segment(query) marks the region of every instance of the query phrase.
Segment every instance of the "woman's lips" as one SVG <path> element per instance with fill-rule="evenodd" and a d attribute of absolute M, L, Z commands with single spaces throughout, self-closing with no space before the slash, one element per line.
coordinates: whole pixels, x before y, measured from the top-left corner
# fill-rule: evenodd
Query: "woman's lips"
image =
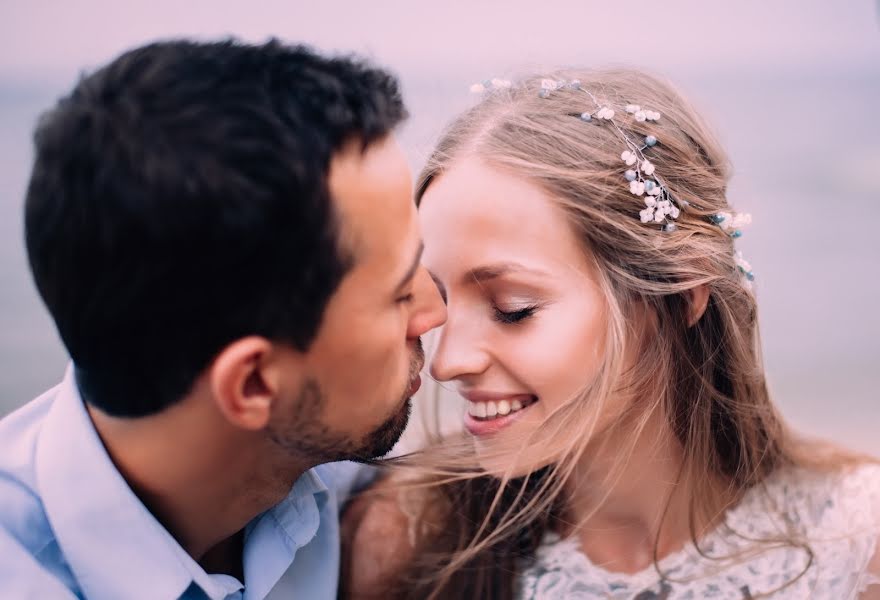
<path fill-rule="evenodd" d="M 534 395 L 526 394 L 508 394 L 470 391 L 462 394 L 468 401 L 468 409 L 464 417 L 465 428 L 473 435 L 480 437 L 496 433 L 514 422 L 538 400 Z"/>

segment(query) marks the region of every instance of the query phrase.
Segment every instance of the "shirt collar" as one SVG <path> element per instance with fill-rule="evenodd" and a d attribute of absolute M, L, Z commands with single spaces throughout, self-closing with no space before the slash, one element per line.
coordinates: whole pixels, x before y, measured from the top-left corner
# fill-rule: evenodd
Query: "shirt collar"
<path fill-rule="evenodd" d="M 113 464 L 96 431 L 75 384 L 73 368 L 69 366 L 41 431 L 35 458 L 37 481 L 47 517 L 54 531 L 59 545 L 86 597 L 96 600 L 127 598 L 134 600 L 178 599 L 194 581 L 209 597 L 216 598 L 235 591 L 234 578 L 209 577 L 145 507 Z M 313 469 L 298 479 L 287 498 L 252 521 L 246 529 L 244 564 L 249 589 L 253 579 L 266 593 L 252 595 L 259 598 L 268 593 L 292 562 L 297 549 L 314 537 L 319 525 L 321 511 L 328 495 L 328 488 Z M 268 553 L 255 551 L 255 546 L 272 546 L 286 549 L 276 560 L 275 568 L 259 573 L 249 559 L 257 554 L 263 559 Z"/>
<path fill-rule="evenodd" d="M 174 551 L 175 540 L 142 504 L 112 463 L 92 423 L 76 387 L 72 367 L 67 372 L 45 421 L 37 445 L 35 458 L 37 481 L 47 517 L 54 531 L 59 545 L 86 597 L 98 600 L 120 598 L 179 598 L 194 579 Z"/>
<path fill-rule="evenodd" d="M 329 494 L 328 487 L 313 468 L 304 473 L 296 482 L 287 498 L 252 521 L 246 529 L 243 562 L 246 584 L 245 599 L 264 598 L 278 582 L 293 562 L 298 550 L 310 542 L 317 534 L 321 521 L 321 514 Z"/>

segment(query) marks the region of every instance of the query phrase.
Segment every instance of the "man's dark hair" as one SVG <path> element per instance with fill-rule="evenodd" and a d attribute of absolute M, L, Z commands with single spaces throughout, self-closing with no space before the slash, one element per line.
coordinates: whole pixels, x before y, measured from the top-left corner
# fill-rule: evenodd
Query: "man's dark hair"
<path fill-rule="evenodd" d="M 170 40 L 131 50 L 83 80 L 40 121 L 35 134 L 35 161 L 27 194 L 25 222 L 28 254 L 37 287 L 76 366 L 77 381 L 86 400 L 112 415 L 133 417 L 155 413 L 187 394 L 197 377 L 226 345 L 246 335 L 259 335 L 307 350 L 318 329 L 328 300 L 353 262 L 353 256 L 340 242 L 338 217 L 331 202 L 327 179 L 331 157 L 353 138 L 366 147 L 392 131 L 406 116 L 396 78 L 355 58 L 324 58 L 303 47 L 280 44 L 248 45 L 232 41 L 209 43 Z"/>

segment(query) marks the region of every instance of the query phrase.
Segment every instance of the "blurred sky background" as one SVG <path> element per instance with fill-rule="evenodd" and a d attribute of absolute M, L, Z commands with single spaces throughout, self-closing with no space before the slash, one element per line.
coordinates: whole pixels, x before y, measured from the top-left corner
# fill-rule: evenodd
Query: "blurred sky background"
<path fill-rule="evenodd" d="M 754 214 L 754 223 L 738 243 L 757 274 L 766 364 L 773 393 L 787 416 L 801 428 L 880 455 L 880 204 L 880 36 L 877 0 L 748 0 L 724 3 L 689 0 L 606 2 L 591 1 L 352 2 L 156 0 L 50 2 L 45 0 L 1 0 L 0 5 L 0 416 L 58 382 L 67 359 L 28 273 L 22 234 L 22 205 L 32 157 L 31 134 L 37 116 L 73 85 L 80 74 L 108 61 L 127 48 L 158 38 L 190 36 L 208 39 L 232 35 L 253 42 L 273 36 L 330 51 L 354 51 L 372 58 L 399 74 L 413 116 L 400 135 L 414 169 L 418 169 L 444 123 L 475 100 L 467 93 L 471 83 L 495 76 L 511 76 L 557 65 L 631 65 L 647 68 L 676 82 L 715 127 L 735 166 L 729 197 L 736 208 Z"/>

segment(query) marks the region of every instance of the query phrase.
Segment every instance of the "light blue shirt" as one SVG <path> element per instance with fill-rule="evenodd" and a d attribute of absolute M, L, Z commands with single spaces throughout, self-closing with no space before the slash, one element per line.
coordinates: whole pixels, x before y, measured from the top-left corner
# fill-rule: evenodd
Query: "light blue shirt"
<path fill-rule="evenodd" d="M 21 599 L 87 598 L 91 600 L 174 600 L 178 599 L 247 600 L 274 598 L 319 600 L 336 598 L 339 566 L 339 508 L 355 485 L 369 479 L 369 472 L 354 463 L 333 463 L 313 468 L 298 479 L 287 498 L 249 523 L 245 530 L 243 565 L 246 586 L 229 575 L 206 573 L 180 546 L 138 499 L 111 461 L 96 432 L 75 385 L 71 368 L 62 383 L 0 421 L 0 598 Z"/>

